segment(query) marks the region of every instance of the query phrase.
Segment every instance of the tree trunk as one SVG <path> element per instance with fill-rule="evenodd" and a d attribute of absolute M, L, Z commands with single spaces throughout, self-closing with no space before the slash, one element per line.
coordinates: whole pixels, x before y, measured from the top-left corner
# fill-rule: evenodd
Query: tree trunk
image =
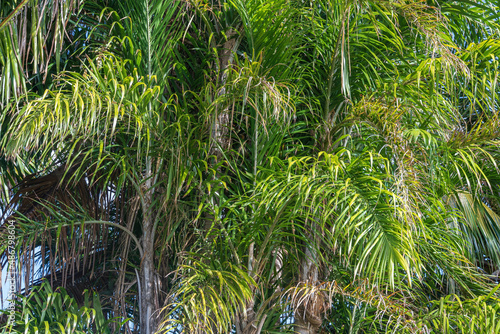
<path fill-rule="evenodd" d="M 156 320 L 152 313 L 155 311 L 157 296 L 155 286 L 154 248 L 154 229 L 153 215 L 151 211 L 152 195 L 152 187 L 150 168 L 150 160 L 147 164 L 148 173 L 145 175 L 150 178 L 145 183 L 143 207 L 143 224 L 142 245 L 144 253 L 140 266 L 140 298 L 139 302 L 140 314 L 140 334 L 153 334 L 156 330 Z"/>
<path fill-rule="evenodd" d="M 305 320 L 300 317 L 296 317 L 295 322 L 295 332 L 298 334 L 315 334 L 317 333 L 317 329 L 316 327 L 312 327 L 309 321 Z"/>
<path fill-rule="evenodd" d="M 155 300 L 156 298 L 154 286 L 154 266 L 153 259 L 154 255 L 153 240 L 150 239 L 151 233 L 144 233 L 143 239 L 144 257 L 141 263 L 141 275 L 140 273 L 141 287 L 140 306 L 141 334 L 151 334 L 155 332 L 156 328 L 156 322 L 153 316 L 153 313 L 155 309 Z"/>
<path fill-rule="evenodd" d="M 228 107 L 226 107 L 221 111 L 217 110 L 216 120 L 212 124 L 211 134 L 213 141 L 213 146 L 210 153 L 215 155 L 217 159 L 221 159 L 222 151 L 230 145 L 227 137 L 228 133 L 229 113 Z M 233 58 L 233 49 L 237 48 L 236 31 L 231 28 L 226 33 L 227 39 L 222 48 L 222 52 L 220 56 L 220 61 L 218 65 L 220 78 L 219 79 L 221 89 L 218 94 L 219 97 L 226 93 L 225 86 L 227 78 L 227 74 L 226 71 L 232 62 Z"/>
<path fill-rule="evenodd" d="M 151 239 L 151 233 L 145 231 L 142 242 L 144 250 L 144 257 L 141 263 L 141 272 L 140 276 L 141 282 L 140 318 L 141 322 L 141 334 L 151 334 L 155 332 L 156 328 L 153 313 L 155 309 L 155 304 L 154 302 L 156 297 L 154 289 L 154 265 L 153 261 L 154 253 L 154 243 Z"/>
<path fill-rule="evenodd" d="M 304 258 L 301 260 L 300 267 L 300 283 L 299 287 L 305 287 L 305 291 L 298 292 L 302 294 L 307 293 L 307 296 L 301 297 L 302 303 L 296 307 L 294 318 L 295 318 L 295 332 L 301 334 L 316 334 L 322 323 L 322 318 L 325 307 L 322 292 L 318 289 L 319 281 L 319 273 L 317 261 L 317 250 L 313 247 L 316 247 L 317 241 L 315 237 L 309 238 L 309 240 L 313 240 L 316 242 L 311 247 L 305 246 Z"/>

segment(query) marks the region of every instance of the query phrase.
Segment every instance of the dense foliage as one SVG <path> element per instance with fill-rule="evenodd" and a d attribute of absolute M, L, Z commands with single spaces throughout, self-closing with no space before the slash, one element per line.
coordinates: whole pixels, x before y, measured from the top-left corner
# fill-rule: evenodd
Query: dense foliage
<path fill-rule="evenodd" d="M 499 333 L 500 302 L 497 290 L 500 268 L 500 121 L 499 117 L 500 9 L 495 2 L 476 0 L 184 0 L 2 0 L 0 9 L 0 181 L 2 269 L 8 268 L 7 223 L 15 223 L 17 280 L 19 292 L 14 326 L 5 324 L 4 333 L 35 333 L 45 327 L 53 332 L 148 333 L 162 332 L 259 334 L 280 332 L 315 333 Z M 94 308 L 81 296 L 85 289 L 94 290 Z M 63 299 L 66 304 L 45 302 L 45 295 Z"/>

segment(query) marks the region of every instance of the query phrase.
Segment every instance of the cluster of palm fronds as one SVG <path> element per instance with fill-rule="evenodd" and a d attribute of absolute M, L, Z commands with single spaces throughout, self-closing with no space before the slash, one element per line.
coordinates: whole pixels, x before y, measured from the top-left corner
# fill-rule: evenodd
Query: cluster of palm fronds
<path fill-rule="evenodd" d="M 471 0 L 220 0 L 5 0 L 0 5 L 0 197 L 2 222 L 15 222 L 17 281 L 20 297 L 15 330 L 24 332 L 66 321 L 62 317 L 52 324 L 36 312 L 64 312 L 73 331 L 96 331 L 91 310 L 85 308 L 81 293 L 92 286 L 103 304 L 99 322 L 109 332 L 139 333 L 170 332 L 257 334 L 279 332 L 317 333 L 436 332 L 499 332 L 497 285 L 500 267 L 500 121 L 499 117 L 500 7 L 491 1 Z M 71 303 L 53 310 L 54 302 L 37 306 L 48 287 L 36 288 L 44 278 L 53 286 L 67 289 L 59 297 Z M 3 270 L 7 270 L 7 242 L 0 243 Z M 0 237 L 7 239 L 6 229 L 0 226 Z"/>
<path fill-rule="evenodd" d="M 103 310 L 97 293 L 90 293 L 87 289 L 79 296 L 81 300 L 79 301 L 69 295 L 67 291 L 63 288 L 59 288 L 54 291 L 47 280 L 32 289 L 28 296 L 24 296 L 20 295 L 18 300 L 13 301 L 17 312 L 13 313 L 2 311 L 3 315 L 7 320 L 7 326 L 3 326 L 2 333 L 43 333 L 47 334 L 56 333 L 93 334 L 91 333 L 106 334 L 111 333 L 109 327 L 109 323 L 114 322 L 122 322 L 117 319 L 107 319 Z M 14 318 L 8 319 L 9 315 Z M 16 324 L 12 327 L 10 324 Z"/>

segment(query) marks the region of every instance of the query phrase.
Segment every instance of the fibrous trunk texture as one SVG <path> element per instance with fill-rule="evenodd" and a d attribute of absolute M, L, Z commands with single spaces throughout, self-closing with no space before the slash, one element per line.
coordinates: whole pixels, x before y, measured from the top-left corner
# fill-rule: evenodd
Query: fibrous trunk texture
<path fill-rule="evenodd" d="M 316 334 L 322 323 L 322 316 L 325 308 L 324 297 L 319 287 L 319 272 L 317 259 L 318 257 L 316 248 L 305 246 L 304 256 L 301 261 L 300 266 L 299 298 L 295 298 L 301 302 L 296 306 L 294 318 L 295 318 L 295 332 L 301 334 Z M 313 236 L 308 240 L 316 240 Z"/>

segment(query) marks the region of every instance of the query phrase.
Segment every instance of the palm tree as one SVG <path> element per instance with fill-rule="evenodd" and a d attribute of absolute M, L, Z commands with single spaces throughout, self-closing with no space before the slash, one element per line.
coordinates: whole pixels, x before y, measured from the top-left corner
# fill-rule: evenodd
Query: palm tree
<path fill-rule="evenodd" d="M 47 262 L 52 281 L 57 274 L 61 275 L 62 285 L 66 285 L 69 277 L 75 285 L 75 279 L 82 275 L 86 281 L 103 278 L 110 269 L 117 274 L 113 277 L 114 285 L 109 296 L 114 312 L 124 315 L 135 314 L 138 305 L 141 332 L 153 332 L 154 321 L 153 310 L 160 308 L 157 274 L 153 264 L 155 241 L 155 233 L 171 233 L 169 224 L 164 224 L 161 231 L 157 227 L 164 214 L 175 215 L 173 210 L 165 211 L 169 202 L 177 199 L 185 179 L 177 182 L 184 167 L 176 155 L 177 150 L 192 149 L 183 145 L 184 131 L 189 131 L 189 116 L 176 115 L 171 103 L 161 103 L 162 89 L 156 83 L 164 83 L 162 63 L 152 56 L 169 56 L 169 49 L 163 50 L 163 41 L 157 41 L 155 48 L 151 46 L 153 38 L 174 38 L 179 33 L 168 34 L 168 25 L 154 28 L 162 34 L 151 35 L 151 27 L 133 32 L 130 25 L 121 26 L 117 12 L 113 12 L 102 18 L 111 27 L 106 40 L 102 39 L 102 26 L 90 31 L 86 24 L 75 24 L 74 29 L 85 29 L 89 35 L 83 45 L 89 48 L 94 37 L 101 43 L 96 61 L 80 62 L 81 72 L 65 72 L 54 81 L 53 91 L 45 91 L 41 97 L 30 100 L 13 114 L 6 114 L 10 119 L 10 132 L 18 125 L 28 131 L 23 133 L 31 138 L 4 138 L 6 155 L 22 157 L 19 149 L 31 150 L 29 142 L 35 138 L 33 149 L 45 175 L 34 179 L 32 175 L 25 178 L 11 202 L 12 208 L 20 202 L 18 222 L 22 229 L 23 238 L 30 246 L 24 255 L 31 261 L 36 247 L 42 247 L 42 277 Z M 177 4 L 167 3 L 151 8 L 147 5 L 144 23 L 160 11 L 167 24 L 176 11 Z M 145 30 L 148 39 L 142 47 L 146 54 L 145 61 L 141 62 L 129 37 L 141 36 Z M 58 220 L 54 226 L 46 224 L 47 233 L 40 235 L 30 222 L 34 220 L 43 221 L 46 216 Z M 136 283 L 138 294 L 129 300 L 126 295 L 126 289 Z M 117 58 L 105 49 L 113 50 L 125 57 L 129 54 L 133 59 Z M 143 15 L 142 8 L 132 8 L 132 14 Z M 38 9 L 36 5 L 24 11 L 45 11 L 45 7 Z M 53 244 L 50 239 L 54 236 L 65 241 Z M 169 179 L 161 178 L 166 166 Z M 98 12 L 88 14 L 90 18 L 99 18 Z M 130 242 L 135 242 L 134 250 L 129 248 Z M 23 218 L 29 221 L 25 226 L 22 222 Z M 75 227 L 75 220 L 82 224 Z M 129 35 L 123 35 L 127 28 Z M 187 123 L 188 127 L 179 125 Z"/>
<path fill-rule="evenodd" d="M 450 313 L 458 311 L 448 295 L 490 303 L 492 275 L 500 267 L 499 254 L 498 89 L 497 83 L 499 39 L 498 7 L 478 1 L 390 1 L 344 0 L 306 2 L 277 0 L 182 2 L 168 0 L 114 1 L 8 2 L 0 13 L 0 68 L 2 88 L 1 181 L 9 220 L 16 220 L 19 258 L 26 273 L 26 286 L 37 285 L 37 278 L 48 276 L 52 283 L 78 291 L 95 284 L 110 317 L 134 318 L 114 331 L 149 333 L 165 331 L 261 333 L 275 331 L 316 332 L 375 332 L 398 328 L 409 333 L 434 329 L 437 311 L 419 312 L 443 297 Z M 448 329 L 467 324 L 458 319 Z"/>

